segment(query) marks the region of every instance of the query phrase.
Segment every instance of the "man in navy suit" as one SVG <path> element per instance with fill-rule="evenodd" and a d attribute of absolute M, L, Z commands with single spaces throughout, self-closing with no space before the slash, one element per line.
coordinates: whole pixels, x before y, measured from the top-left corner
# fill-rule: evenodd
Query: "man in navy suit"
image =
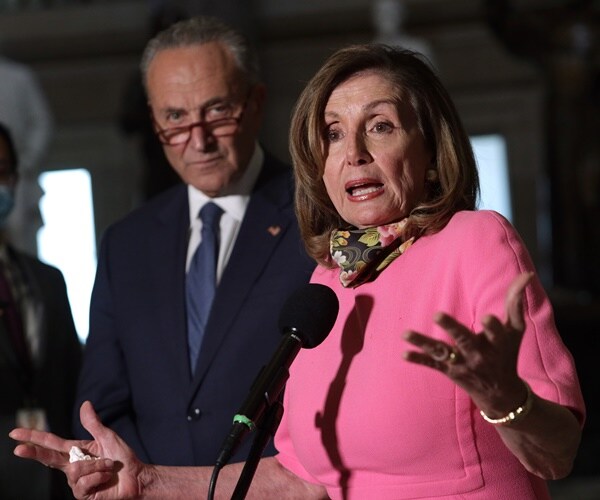
<path fill-rule="evenodd" d="M 154 125 L 168 161 L 185 183 L 167 190 L 108 229 L 103 238 L 91 304 L 90 329 L 78 391 L 78 404 L 90 399 L 105 424 L 116 430 L 144 461 L 169 465 L 212 465 L 231 426 L 234 415 L 247 396 L 255 376 L 268 361 L 282 338 L 277 326 L 280 308 L 291 292 L 308 281 L 315 265 L 304 252 L 293 210 L 293 189 L 290 170 L 262 150 L 257 143 L 266 90 L 259 80 L 256 55 L 241 35 L 212 18 L 196 18 L 174 24 L 147 44 L 141 66 Z M 209 201 L 222 209 L 217 269 L 217 287 L 198 356 L 190 360 L 187 335 L 186 276 L 200 237 L 199 210 Z M 251 443 L 249 439 L 231 461 L 245 460 Z M 86 437 L 76 418 L 76 433 Z M 275 453 L 271 444 L 266 453 Z"/>

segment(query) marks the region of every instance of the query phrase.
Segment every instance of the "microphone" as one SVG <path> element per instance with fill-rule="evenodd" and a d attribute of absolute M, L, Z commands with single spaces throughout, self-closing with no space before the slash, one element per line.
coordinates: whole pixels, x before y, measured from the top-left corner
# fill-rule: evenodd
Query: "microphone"
<path fill-rule="evenodd" d="M 260 423 L 266 409 L 276 401 L 282 391 L 289 376 L 289 368 L 301 348 L 314 348 L 323 342 L 335 323 L 339 307 L 338 299 L 333 291 L 328 286 L 317 284 L 306 284 L 295 291 L 286 301 L 280 313 L 278 325 L 284 336 L 278 348 L 267 365 L 262 368 L 250 389 L 250 393 L 234 418 L 230 433 L 225 440 L 216 462 L 216 468 L 219 469 L 226 465 L 248 432 L 254 430 Z"/>

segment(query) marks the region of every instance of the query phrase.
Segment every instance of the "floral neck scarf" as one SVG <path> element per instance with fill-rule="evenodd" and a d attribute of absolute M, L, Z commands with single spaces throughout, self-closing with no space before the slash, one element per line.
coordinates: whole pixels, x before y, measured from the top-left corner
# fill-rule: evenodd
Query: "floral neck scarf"
<path fill-rule="evenodd" d="M 340 282 L 345 287 L 355 288 L 365 283 L 373 280 L 394 260 L 403 253 L 412 245 L 416 238 L 414 236 L 407 239 L 404 231 L 408 218 L 399 222 L 381 226 L 364 229 L 341 230 L 333 231 L 330 240 L 330 251 L 332 258 L 340 268 Z"/>

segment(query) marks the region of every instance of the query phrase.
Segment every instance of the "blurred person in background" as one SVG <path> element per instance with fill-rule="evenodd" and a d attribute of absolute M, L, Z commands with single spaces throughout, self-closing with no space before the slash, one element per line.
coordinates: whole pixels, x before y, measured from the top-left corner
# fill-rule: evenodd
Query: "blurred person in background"
<path fill-rule="evenodd" d="M 52 135 L 53 119 L 47 100 L 34 71 L 26 65 L 9 59 L 0 55 L 0 121 L 9 128 L 19 157 L 19 174 L 20 180 L 16 189 L 16 199 L 14 208 L 5 227 L 10 235 L 12 243 L 17 247 L 32 254 L 37 252 L 37 231 L 43 225 L 38 205 L 43 192 L 38 183 L 38 177 L 42 169 L 42 164 Z"/>
<path fill-rule="evenodd" d="M 12 452 L 12 445 L 6 433 L 16 424 L 29 428 L 70 434 L 70 424 L 81 357 L 81 346 L 76 333 L 63 277 L 60 271 L 13 247 L 5 234 L 6 221 L 15 204 L 15 193 L 18 182 L 18 155 L 8 128 L 0 123 L 0 384 L 2 391 L 0 403 L 0 497 L 4 500 L 37 500 L 71 498 L 64 476 L 57 471 L 16 460 Z"/>

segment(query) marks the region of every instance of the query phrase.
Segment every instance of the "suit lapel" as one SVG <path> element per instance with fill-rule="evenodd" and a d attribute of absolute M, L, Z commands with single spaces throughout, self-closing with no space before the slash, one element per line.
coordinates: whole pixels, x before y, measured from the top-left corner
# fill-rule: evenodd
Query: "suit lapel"
<path fill-rule="evenodd" d="M 177 194 L 158 211 L 156 221 L 158 225 L 157 231 L 152 231 L 153 240 L 148 242 L 150 259 L 157 264 L 152 267 L 151 283 L 148 292 L 154 296 L 151 302 L 157 308 L 161 331 L 166 333 L 160 337 L 164 340 L 164 354 L 174 361 L 168 364 L 177 370 L 179 379 L 186 385 L 190 383 L 190 376 L 187 349 L 187 327 L 185 305 L 185 263 L 187 248 L 189 220 L 188 200 L 186 185 L 178 186 Z"/>

